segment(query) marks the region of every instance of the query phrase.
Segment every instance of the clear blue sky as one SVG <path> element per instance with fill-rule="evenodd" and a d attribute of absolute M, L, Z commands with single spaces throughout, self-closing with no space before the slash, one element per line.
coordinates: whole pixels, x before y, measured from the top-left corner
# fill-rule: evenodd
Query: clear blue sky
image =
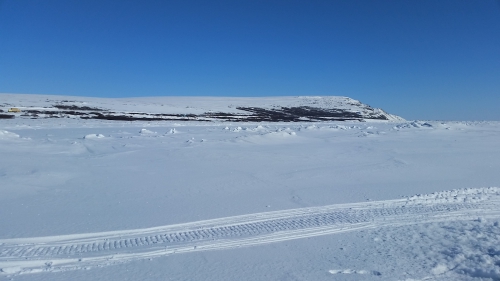
<path fill-rule="evenodd" d="M 220 96 L 340 95 L 351 97 L 409 119 L 500 120 L 500 0 L 396 0 L 390 1 L 378 0 L 364 1 L 348 0 L 302 1 L 286 0 L 169 1 L 43 0 L 0 0 L 0 92 L 51 94 L 110 97 L 189 95 Z"/>

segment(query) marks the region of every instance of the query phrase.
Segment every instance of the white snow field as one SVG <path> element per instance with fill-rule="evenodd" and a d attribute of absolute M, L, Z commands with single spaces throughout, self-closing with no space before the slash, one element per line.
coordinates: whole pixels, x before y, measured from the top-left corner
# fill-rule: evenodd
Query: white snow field
<path fill-rule="evenodd" d="M 152 121 L 126 121 L 82 119 L 76 117 L 54 118 L 23 116 L 20 112 L 12 119 L 0 119 L 0 280 L 408 280 L 500 280 L 500 122 L 405 121 L 392 114 L 389 122 L 380 120 L 307 122 Z M 3 110 L 9 107 L 33 108 L 39 100 L 47 101 L 47 96 L 25 95 L 0 95 Z M 216 108 L 218 99 L 204 98 L 203 109 Z M 90 98 L 72 97 L 93 107 L 98 103 Z M 128 99 L 141 105 L 143 112 L 157 112 L 135 99 Z M 113 110 L 123 112 L 129 110 L 115 105 Z"/>

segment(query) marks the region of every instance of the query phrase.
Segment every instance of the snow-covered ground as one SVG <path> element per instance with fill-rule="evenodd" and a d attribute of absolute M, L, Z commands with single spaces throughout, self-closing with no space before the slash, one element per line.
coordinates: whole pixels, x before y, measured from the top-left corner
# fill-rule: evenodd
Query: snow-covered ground
<path fill-rule="evenodd" d="M 137 121 L 133 122 L 77 119 L 72 118 L 40 119 L 0 119 L 0 280 L 400 280 L 500 280 L 500 188 L 500 122 L 311 122 L 285 123 Z"/>

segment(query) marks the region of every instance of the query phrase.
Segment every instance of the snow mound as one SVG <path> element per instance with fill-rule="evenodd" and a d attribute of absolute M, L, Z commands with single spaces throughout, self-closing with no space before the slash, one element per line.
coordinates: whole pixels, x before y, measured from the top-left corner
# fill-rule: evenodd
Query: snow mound
<path fill-rule="evenodd" d="M 352 126 L 341 125 L 334 125 L 329 127 L 333 129 L 344 130 L 361 129 L 359 126 L 351 125 Z"/>
<path fill-rule="evenodd" d="M 404 129 L 421 128 L 426 129 L 432 129 L 433 127 L 432 125 L 426 122 L 418 121 L 412 121 L 414 122 L 405 123 L 394 126 L 393 129 L 397 130 Z"/>
<path fill-rule="evenodd" d="M 141 129 L 139 133 L 142 134 L 147 135 L 156 134 L 156 132 L 146 129 L 142 128 L 144 129 Z"/>
<path fill-rule="evenodd" d="M 21 137 L 18 134 L 3 130 L 0 130 L 0 140 L 3 139 L 13 139 Z"/>
<path fill-rule="evenodd" d="M 89 134 L 85 136 L 84 135 L 84 139 L 98 139 L 105 138 L 105 136 L 101 134 Z"/>
<path fill-rule="evenodd" d="M 258 126 L 253 129 L 253 130 L 258 131 L 265 130 L 266 128 L 261 125 L 258 125 Z"/>
<path fill-rule="evenodd" d="M 4 268 L 0 268 L 0 272 L 2 273 L 9 274 L 13 274 L 18 273 L 22 271 L 22 268 L 20 267 L 8 267 Z"/>
<path fill-rule="evenodd" d="M 491 198 L 491 195 L 500 195 L 500 188 L 496 187 L 486 187 L 484 188 L 476 188 L 456 189 L 448 191 L 444 191 L 427 194 L 418 194 L 407 198 L 408 204 L 443 203 L 454 202 L 479 202 Z"/>
<path fill-rule="evenodd" d="M 296 140 L 298 137 L 295 131 L 282 130 L 278 130 L 273 132 L 262 133 L 258 135 L 247 135 L 238 137 L 238 139 L 257 144 L 278 144 L 291 141 Z"/>
<path fill-rule="evenodd" d="M 360 137 L 371 137 L 380 135 L 380 132 L 376 131 L 364 131 L 366 132 L 362 132 L 359 136 Z"/>

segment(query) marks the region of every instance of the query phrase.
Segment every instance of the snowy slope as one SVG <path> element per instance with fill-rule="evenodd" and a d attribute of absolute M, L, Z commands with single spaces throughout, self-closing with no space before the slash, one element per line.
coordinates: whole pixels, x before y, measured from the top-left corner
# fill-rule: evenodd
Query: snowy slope
<path fill-rule="evenodd" d="M 405 121 L 401 118 L 387 113 L 380 109 L 373 108 L 358 101 L 345 97 L 330 96 L 320 97 L 305 96 L 301 97 L 271 97 L 249 98 L 223 97 L 169 97 L 127 98 L 113 99 L 34 95 L 0 94 L 0 110 L 6 112 L 9 108 L 14 107 L 21 109 L 24 114 L 17 114 L 21 118 L 56 118 L 71 117 L 93 119 L 120 120 L 134 120 L 155 121 L 162 120 L 195 121 L 215 121 L 302 121 L 363 120 L 367 119 L 397 121 Z"/>
<path fill-rule="evenodd" d="M 366 280 L 500 280 L 500 173 L 500 122 L 450 122 L 422 121 L 376 122 L 342 121 L 307 122 L 159 121 L 127 121 L 69 118 L 19 118 L 0 120 L 0 280 Z M 92 99 L 80 98 L 83 106 L 105 107 L 104 102 L 96 103 Z M 44 98 L 36 105 L 32 96 L 28 101 L 34 106 L 45 107 Z M 125 111 L 122 105 L 109 104 L 106 108 Z M 133 104 L 146 104 L 146 100 L 137 99 Z M 2 101 L 13 106 L 19 101 Z M 217 108 L 213 99 L 210 108 Z"/>

